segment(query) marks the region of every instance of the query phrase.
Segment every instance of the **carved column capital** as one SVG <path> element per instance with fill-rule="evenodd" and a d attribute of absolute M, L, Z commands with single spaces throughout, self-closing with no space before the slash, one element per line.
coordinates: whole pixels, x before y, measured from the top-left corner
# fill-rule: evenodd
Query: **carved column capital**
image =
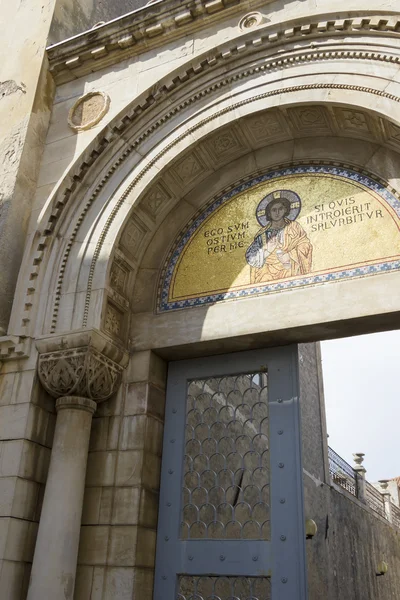
<path fill-rule="evenodd" d="M 117 389 L 123 369 L 127 364 L 128 356 L 125 350 L 101 332 L 93 329 L 73 332 L 67 334 L 41 338 L 36 341 L 36 346 L 39 351 L 38 374 L 42 385 L 50 395 L 56 398 L 71 396 L 87 398 L 96 402 L 100 402 L 109 398 Z"/>

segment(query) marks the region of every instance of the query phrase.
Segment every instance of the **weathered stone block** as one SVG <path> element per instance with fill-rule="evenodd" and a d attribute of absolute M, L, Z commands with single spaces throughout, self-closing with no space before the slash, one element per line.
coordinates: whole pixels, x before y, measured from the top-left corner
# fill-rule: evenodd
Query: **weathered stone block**
<path fill-rule="evenodd" d="M 55 414 L 50 413 L 47 411 L 36 405 L 30 404 L 25 436 L 26 438 L 45 446 L 51 445 L 54 433 L 55 421 Z"/>
<path fill-rule="evenodd" d="M 19 476 L 25 479 L 30 479 L 39 483 L 45 483 L 46 481 L 50 460 L 51 450 L 44 446 L 25 440 L 23 443 L 21 461 L 19 471 Z"/>
<path fill-rule="evenodd" d="M 6 405 L 11 404 L 12 398 L 12 394 L 15 381 L 16 377 L 16 373 L 8 373 L 0 375 L 0 405 Z"/>
<path fill-rule="evenodd" d="M 144 461 L 143 476 L 142 481 L 144 486 L 154 490 L 158 490 L 160 485 L 160 476 L 161 462 L 161 458 L 149 453 L 145 453 L 144 457 Z"/>
<path fill-rule="evenodd" d="M 104 595 L 102 598 L 112 599 L 113 598 L 118 598 L 118 600 L 132 600 L 134 577 L 134 571 L 131 567 L 127 568 L 117 567 L 119 568 L 108 568 L 105 575 Z"/>
<path fill-rule="evenodd" d="M 96 417 L 112 416 L 116 416 L 121 414 L 122 401 L 125 393 L 125 389 L 123 385 L 120 385 L 118 390 L 116 394 L 108 400 L 99 404 L 96 413 Z"/>
<path fill-rule="evenodd" d="M 135 568 L 134 587 L 134 598 L 140 598 L 140 600 L 152 600 L 153 598 L 154 575 L 154 571 L 150 569 Z"/>
<path fill-rule="evenodd" d="M 17 476 L 19 472 L 23 449 L 23 440 L 8 440 L 0 442 L 0 477 Z"/>
<path fill-rule="evenodd" d="M 99 518 L 101 498 L 103 488 L 99 487 L 86 487 L 84 496 L 84 500 L 82 516 L 82 525 L 97 524 L 99 523 Z"/>
<path fill-rule="evenodd" d="M 118 446 L 122 419 L 118 416 L 114 416 L 109 418 L 109 427 L 108 432 L 107 449 L 109 450 L 114 450 L 118 449 Z"/>
<path fill-rule="evenodd" d="M 3 599 L 22 600 L 23 598 L 23 593 L 26 586 L 24 580 L 26 576 L 26 569 L 24 564 L 19 562 L 4 560 L 0 561 L 0 587 Z"/>
<path fill-rule="evenodd" d="M 30 521 L 12 518 L 0 518 L 0 557 L 7 560 L 28 562 L 32 562 L 38 524 Z"/>
<path fill-rule="evenodd" d="M 165 393 L 157 387 L 147 383 L 141 382 L 141 383 L 127 384 L 124 412 L 125 415 L 133 415 L 146 413 L 151 414 L 162 419 L 165 409 Z"/>
<path fill-rule="evenodd" d="M 40 405 L 41 407 L 50 412 L 54 412 L 55 408 L 53 399 L 40 387 L 37 379 L 36 370 L 32 369 L 27 371 L 20 372 L 16 374 L 15 383 L 12 393 L 11 402 L 16 404 L 30 402 Z"/>
<path fill-rule="evenodd" d="M 162 452 L 163 438 L 163 423 L 159 420 L 149 416 L 146 421 L 145 449 L 151 453 L 161 457 Z"/>
<path fill-rule="evenodd" d="M 88 458 L 86 481 L 86 485 L 91 486 L 109 486 L 113 485 L 115 475 L 116 453 L 108 451 L 100 452 L 90 452 Z"/>
<path fill-rule="evenodd" d="M 39 488 L 40 487 L 37 483 L 15 477 L 4 477 L 0 479 L 0 516 L 11 516 L 22 519 L 35 520 Z"/>
<path fill-rule="evenodd" d="M 106 523 L 111 523 L 111 518 L 113 503 L 113 499 L 115 492 L 114 488 L 108 487 L 103 487 L 102 491 L 99 516 L 99 524 Z"/>
<path fill-rule="evenodd" d="M 50 457 L 50 450 L 37 444 L 24 440 L 6 440 L 0 442 L 0 477 L 7 477 L 18 476 L 24 479 L 30 479 L 41 483 L 45 483 Z"/>
<path fill-rule="evenodd" d="M 158 505 L 159 497 L 158 493 L 146 489 L 142 489 L 141 493 L 140 502 L 140 508 L 139 523 L 145 527 L 156 528 L 157 524 L 158 516 Z"/>
<path fill-rule="evenodd" d="M 99 526 L 82 526 L 81 532 L 78 561 L 80 565 L 105 565 L 107 560 L 107 551 L 110 531 L 108 526 Z"/>
<path fill-rule="evenodd" d="M 118 458 L 116 478 L 116 484 L 119 486 L 125 486 L 130 485 L 134 486 L 140 484 L 142 480 L 142 473 L 144 461 L 144 451 L 124 451 L 118 453 Z"/>
<path fill-rule="evenodd" d="M 112 526 L 111 528 L 110 549 L 107 562 L 111 565 L 116 566 L 134 566 L 136 562 L 136 551 L 138 536 L 138 526 Z"/>
<path fill-rule="evenodd" d="M 90 451 L 101 451 L 107 449 L 108 431 L 109 425 L 109 417 L 93 417 L 90 438 L 90 443 L 89 447 Z"/>
<path fill-rule="evenodd" d="M 102 567 L 94 567 L 93 576 L 92 592 L 89 600 L 103 600 L 104 596 L 103 595 L 105 576 L 106 572 L 106 568 Z"/>
<path fill-rule="evenodd" d="M 143 528 L 139 528 L 137 538 L 137 546 L 135 560 L 135 565 L 139 567 L 154 567 L 155 559 L 156 535 L 156 531 L 151 529 Z"/>
<path fill-rule="evenodd" d="M 167 363 L 151 351 L 144 351 L 136 353 L 132 356 L 126 371 L 124 378 L 127 383 L 144 382 L 148 381 L 163 389 L 166 387 Z"/>
<path fill-rule="evenodd" d="M 113 508 L 112 523 L 115 524 L 139 524 L 139 510 L 141 510 L 140 489 L 139 487 L 126 487 L 122 488 L 116 488 Z"/>
<path fill-rule="evenodd" d="M 75 586 L 74 600 L 87 600 L 91 598 L 92 585 L 93 581 L 93 574 L 94 568 L 90 566 L 78 566 L 77 570 Z"/>
<path fill-rule="evenodd" d="M 3 440 L 18 439 L 24 437 L 28 419 L 28 415 L 30 410 L 30 405 L 26 402 L 25 404 L 0 406 L 0 439 Z"/>
<path fill-rule="evenodd" d="M 121 450 L 141 450 L 145 448 L 145 438 L 148 418 L 144 415 L 138 415 L 134 416 L 123 417 L 122 432 L 120 446 Z"/>

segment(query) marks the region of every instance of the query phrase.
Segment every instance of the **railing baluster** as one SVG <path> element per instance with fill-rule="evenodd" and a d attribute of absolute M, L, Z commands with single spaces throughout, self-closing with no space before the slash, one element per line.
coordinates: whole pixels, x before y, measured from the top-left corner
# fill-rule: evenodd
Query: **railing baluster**
<path fill-rule="evenodd" d="M 355 457 L 356 467 L 354 468 L 338 455 L 332 448 L 328 447 L 329 465 L 329 470 L 332 482 L 341 487 L 355 497 L 364 502 L 373 510 L 378 514 L 390 522 L 396 527 L 400 529 L 400 509 L 392 502 L 387 499 L 385 505 L 385 499 L 383 494 L 370 483 L 365 480 L 365 470 L 361 465 L 363 454 L 359 453 L 354 455 Z"/>

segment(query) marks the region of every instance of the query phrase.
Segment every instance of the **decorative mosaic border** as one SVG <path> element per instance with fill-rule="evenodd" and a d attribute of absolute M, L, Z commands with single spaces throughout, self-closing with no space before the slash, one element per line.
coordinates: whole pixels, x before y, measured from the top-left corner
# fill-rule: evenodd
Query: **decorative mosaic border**
<path fill-rule="evenodd" d="M 386 272 L 400 270 L 400 260 L 392 260 L 360 267 L 348 268 L 340 271 L 289 280 L 243 289 L 169 302 L 168 298 L 175 268 L 184 248 L 196 231 L 213 212 L 234 196 L 259 184 L 276 178 L 299 174 L 326 174 L 344 178 L 361 184 L 377 194 L 390 205 L 400 220 L 400 200 L 381 184 L 364 174 L 340 166 L 318 165 L 299 165 L 272 171 L 253 178 L 235 187 L 216 199 L 192 222 L 179 240 L 168 260 L 161 284 L 161 291 L 158 303 L 157 312 L 164 312 L 196 306 L 202 306 L 228 300 L 284 291 L 327 282 L 361 277 Z"/>

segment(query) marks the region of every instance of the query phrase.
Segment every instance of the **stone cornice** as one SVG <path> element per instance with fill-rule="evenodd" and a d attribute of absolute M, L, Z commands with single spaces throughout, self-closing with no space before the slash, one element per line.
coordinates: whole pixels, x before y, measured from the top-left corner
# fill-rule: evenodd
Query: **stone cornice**
<path fill-rule="evenodd" d="M 177 4 L 175 0 L 167 0 L 148 7 L 144 10 L 136 12 L 48 48 L 48 55 L 52 72 L 60 83 L 83 76 L 155 47 L 164 45 L 177 38 L 186 36 L 220 18 L 220 11 L 226 16 L 233 14 L 242 14 L 244 9 L 239 0 L 186 0 L 181 4 Z M 314 39 L 347 35 L 373 34 L 400 37 L 400 16 L 381 13 L 361 15 L 359 10 L 342 16 L 336 14 L 330 19 L 326 17 L 299 18 L 282 23 L 256 26 L 248 32 L 254 38 L 254 32 L 259 31 L 257 45 L 266 45 L 270 47 L 287 42 L 293 42 L 302 39 Z M 253 47 L 254 39 L 246 40 L 247 36 L 242 36 L 243 40 L 236 51 L 242 52 Z M 266 3 L 259 0 L 251 5 L 255 10 Z"/>
<path fill-rule="evenodd" d="M 175 39 L 186 36 L 193 31 L 207 26 L 222 18 L 236 13 L 240 14 L 248 8 L 241 5 L 241 0 L 162 0 L 69 39 L 51 46 L 47 49 L 51 70 L 56 75 L 62 71 L 63 80 L 73 79 L 86 73 L 103 68 L 128 57 L 168 43 Z M 255 0 L 252 4 L 252 10 L 273 0 Z"/>

